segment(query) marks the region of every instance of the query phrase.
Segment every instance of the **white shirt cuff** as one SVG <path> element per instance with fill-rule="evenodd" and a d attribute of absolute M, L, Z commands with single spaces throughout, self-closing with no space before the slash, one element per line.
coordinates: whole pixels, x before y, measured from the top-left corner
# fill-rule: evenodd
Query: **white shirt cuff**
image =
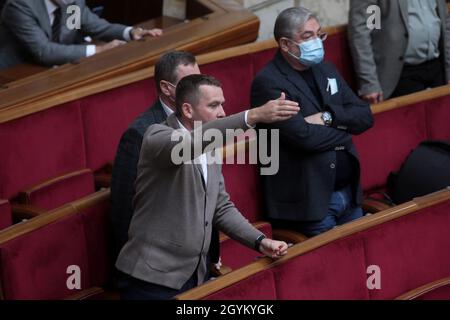
<path fill-rule="evenodd" d="M 132 40 L 131 38 L 130 31 L 134 28 L 132 27 L 128 27 L 124 29 L 123 36 L 124 40 L 128 42 Z"/>
<path fill-rule="evenodd" d="M 96 51 L 96 46 L 94 45 L 87 45 L 86 48 L 86 57 L 91 57 L 89 56 L 95 55 Z"/>
<path fill-rule="evenodd" d="M 245 122 L 249 129 L 250 128 L 255 128 L 255 126 L 251 126 L 248 122 L 248 114 L 249 110 L 248 109 L 245 113 Z"/>

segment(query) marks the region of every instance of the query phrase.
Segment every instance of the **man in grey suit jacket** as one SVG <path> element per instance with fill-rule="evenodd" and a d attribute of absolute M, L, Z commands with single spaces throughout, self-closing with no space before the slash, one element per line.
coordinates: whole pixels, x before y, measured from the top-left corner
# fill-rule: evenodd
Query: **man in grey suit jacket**
<path fill-rule="evenodd" d="M 348 31 L 349 40 L 355 68 L 359 82 L 359 95 L 365 100 L 371 103 L 376 103 L 388 98 L 406 94 L 446 84 L 450 78 L 450 23 L 446 0 L 350 0 L 350 7 Z M 368 27 L 368 19 L 374 13 L 372 5 L 378 6 L 380 14 L 381 29 L 372 29 Z"/>
<path fill-rule="evenodd" d="M 188 52 L 172 51 L 163 55 L 157 62 L 155 66 L 155 81 L 158 94 L 158 98 L 152 106 L 133 121 L 121 137 L 117 150 L 112 171 L 111 190 L 111 216 L 113 235 L 115 245 L 114 252 L 115 260 L 120 250 L 127 241 L 128 235 L 128 230 L 133 211 L 132 199 L 135 193 L 134 183 L 136 179 L 138 162 L 144 134 L 150 125 L 165 121 L 169 115 L 175 112 L 175 89 L 178 82 L 187 75 L 194 74 L 201 74 L 198 65 L 194 56 Z"/>
<path fill-rule="evenodd" d="M 251 248 L 259 250 L 266 255 L 275 258 L 285 255 L 287 248 L 287 243 L 268 239 L 242 216 L 231 201 L 226 191 L 220 164 L 208 164 L 207 157 L 203 151 L 210 141 L 202 141 L 203 133 L 210 129 L 219 130 L 223 136 L 227 129 L 246 129 L 260 122 L 269 122 L 286 120 L 299 112 L 298 103 L 281 99 L 268 102 L 264 106 L 234 115 L 226 118 L 223 109 L 224 98 L 220 83 L 216 79 L 203 75 L 190 75 L 180 80 L 176 92 L 176 114 L 170 115 L 165 124 L 153 124 L 145 133 L 140 155 L 134 202 L 135 209 L 129 229 L 129 238 L 119 255 L 116 266 L 124 275 L 117 282 L 123 299 L 167 299 L 202 283 L 207 277 L 207 254 L 210 243 L 212 226 L 216 227 L 234 239 Z M 189 149 L 193 148 L 192 157 L 183 152 L 184 163 L 178 164 L 172 155 L 180 144 Z M 175 137 L 177 128 L 184 138 L 180 143 Z M 194 121 L 203 121 L 203 126 L 194 130 Z"/>
<path fill-rule="evenodd" d="M 138 40 L 145 36 L 159 36 L 163 32 L 159 29 L 145 30 L 141 28 L 135 28 L 117 24 L 112 24 L 94 14 L 86 5 L 84 0 L 8 0 L 2 12 L 0 28 L 0 70 L 24 62 L 32 62 L 46 66 L 59 65 L 111 49 L 131 40 Z M 80 9 L 80 29 L 73 28 L 66 22 L 76 21 L 71 18 L 76 12 L 71 10 L 73 5 Z M 97 46 L 82 43 L 87 35 L 96 40 L 104 41 L 109 43 Z"/>

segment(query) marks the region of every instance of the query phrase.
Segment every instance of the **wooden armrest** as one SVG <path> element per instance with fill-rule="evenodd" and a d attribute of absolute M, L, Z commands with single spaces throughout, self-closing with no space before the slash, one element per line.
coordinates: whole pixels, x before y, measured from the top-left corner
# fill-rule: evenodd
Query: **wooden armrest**
<path fill-rule="evenodd" d="M 22 204 L 14 203 L 11 205 L 12 209 L 13 218 L 20 221 L 23 220 L 28 220 L 48 212 L 48 210 L 43 209 L 36 206 L 26 204 Z"/>
<path fill-rule="evenodd" d="M 96 296 L 103 295 L 105 292 L 102 288 L 98 287 L 91 287 L 91 288 L 84 290 L 81 291 L 73 295 L 66 298 L 65 300 L 86 300 L 91 299 Z"/>
<path fill-rule="evenodd" d="M 103 173 L 96 173 L 94 176 L 95 185 L 97 189 L 104 188 L 109 188 L 111 184 L 111 174 L 109 173 L 105 173 L 101 172 Z"/>
<path fill-rule="evenodd" d="M 304 235 L 298 232 L 282 229 L 275 229 L 277 230 L 273 230 L 272 234 L 274 239 L 287 242 L 288 243 L 297 244 L 305 241 L 309 238 Z"/>
<path fill-rule="evenodd" d="M 213 266 L 215 265 L 211 264 L 210 269 L 211 276 L 215 277 L 219 277 L 229 273 L 233 270 L 229 267 L 224 265 L 221 266 L 220 270 L 218 270 Z"/>
<path fill-rule="evenodd" d="M 362 206 L 363 211 L 366 213 L 376 213 L 391 208 L 391 206 L 380 200 L 372 199 L 364 199 Z"/>
<path fill-rule="evenodd" d="M 425 294 L 431 292 L 440 288 L 446 286 L 450 285 L 450 277 L 446 277 L 448 278 L 441 279 L 437 281 L 427 284 L 403 294 L 395 299 L 396 300 L 412 300 L 416 299 Z"/>

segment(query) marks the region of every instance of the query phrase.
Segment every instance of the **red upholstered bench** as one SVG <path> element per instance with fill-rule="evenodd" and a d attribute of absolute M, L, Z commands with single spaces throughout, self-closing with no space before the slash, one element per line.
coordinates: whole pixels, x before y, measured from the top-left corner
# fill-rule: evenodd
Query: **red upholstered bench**
<path fill-rule="evenodd" d="M 450 189 L 419 199 L 339 227 L 292 247 L 286 257 L 276 262 L 264 259 L 244 268 L 231 273 L 180 295 L 178 299 L 272 299 L 289 300 L 312 299 L 393 299 L 425 284 L 432 283 L 433 292 L 429 291 L 423 298 L 430 297 L 448 298 L 450 269 L 450 235 L 448 231 L 450 224 Z M 380 271 L 380 288 L 370 288 L 367 284 L 373 267 Z M 439 281 L 438 287 L 433 281 Z M 447 279 L 445 283 L 439 279 Z"/>
<path fill-rule="evenodd" d="M 13 205 L 14 216 L 17 218 L 28 219 L 48 211 L 59 207 L 70 202 L 84 197 L 95 192 L 93 175 L 91 169 L 84 169 L 66 174 L 46 181 L 20 192 L 18 198 L 18 204 Z"/>
<path fill-rule="evenodd" d="M 19 191 L 48 179 L 68 172 L 72 172 L 86 167 L 82 119 L 80 114 L 79 101 L 75 101 L 18 119 L 0 124 L 1 163 L 0 168 L 0 198 L 11 199 L 17 196 Z"/>
<path fill-rule="evenodd" d="M 108 246 L 109 240 L 109 226 L 107 216 L 109 212 L 109 191 L 105 190 L 57 209 L 45 215 L 14 226 L 0 233 L 0 281 L 3 298 L 8 300 L 25 299 L 63 299 L 77 294 L 80 290 L 70 290 L 67 285 L 68 278 L 72 275 L 68 271 L 70 266 L 79 266 L 81 290 L 85 290 L 93 287 L 104 287 L 108 285 L 110 278 L 110 263 Z"/>
<path fill-rule="evenodd" d="M 398 171 L 412 150 L 418 146 L 420 142 L 428 139 L 443 140 L 450 140 L 450 127 L 446 120 L 450 114 L 450 94 L 434 99 L 430 99 L 419 102 L 409 102 L 419 99 L 423 100 L 427 92 L 416 94 L 395 99 L 373 107 L 375 115 L 374 127 L 360 136 L 355 136 L 354 141 L 360 155 L 361 167 L 361 179 L 364 191 L 367 195 L 379 191 L 386 191 L 387 180 L 391 172 Z M 400 104 L 405 106 L 381 112 L 382 108 Z M 446 89 L 435 89 L 435 92 Z"/>
<path fill-rule="evenodd" d="M 11 207 L 8 201 L 6 200 L 1 200 L 0 198 L 0 230 L 1 230 L 8 227 L 12 225 L 12 220 Z"/>
<path fill-rule="evenodd" d="M 84 124 L 83 133 L 85 144 L 85 150 L 87 167 L 92 169 L 94 172 L 101 169 L 114 159 L 118 144 L 121 136 L 132 121 L 141 113 L 151 106 L 156 98 L 156 91 L 153 78 L 143 80 L 81 99 L 80 103 L 81 115 Z"/>

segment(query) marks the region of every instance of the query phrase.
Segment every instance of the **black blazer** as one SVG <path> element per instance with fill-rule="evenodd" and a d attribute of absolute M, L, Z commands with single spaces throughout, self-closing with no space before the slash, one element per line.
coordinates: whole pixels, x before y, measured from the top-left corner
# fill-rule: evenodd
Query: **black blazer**
<path fill-rule="evenodd" d="M 279 51 L 273 60 L 265 66 L 253 81 L 251 95 L 252 106 L 259 106 L 270 100 L 279 98 L 281 92 L 285 92 L 287 99 L 297 101 L 300 105 L 301 110 L 298 115 L 286 121 L 258 127 L 268 129 L 279 129 L 280 135 L 280 149 L 279 170 L 277 174 L 270 176 L 263 176 L 262 180 L 266 213 L 269 218 L 284 220 L 303 221 L 320 221 L 326 216 L 331 194 L 334 190 L 336 159 L 336 150 L 346 150 L 338 152 L 348 152 L 358 160 L 358 156 L 352 141 L 352 134 L 359 134 L 370 128 L 373 124 L 373 118 L 369 105 L 361 100 L 355 95 L 342 78 L 332 63 L 324 62 L 312 68 L 315 79 L 319 86 L 323 101 L 321 105 L 299 73 L 286 62 Z M 308 124 L 303 118 L 324 111 L 330 111 L 333 116 L 333 127 Z M 359 161 L 355 161 L 358 165 L 354 169 L 356 173 L 353 185 L 355 205 L 359 205 L 362 200 L 362 191 L 359 183 Z M 332 95 L 327 89 L 328 85 L 328 79 L 336 79 L 338 92 Z"/>
<path fill-rule="evenodd" d="M 153 106 L 139 116 L 134 121 L 123 134 L 119 143 L 114 162 L 112 174 L 111 189 L 111 218 L 114 240 L 115 238 L 115 249 L 114 256 L 116 257 L 120 250 L 128 239 L 128 231 L 133 211 L 132 201 L 135 194 L 134 184 L 137 176 L 137 169 L 143 137 L 149 126 L 155 124 L 165 121 L 167 116 L 158 98 Z"/>

